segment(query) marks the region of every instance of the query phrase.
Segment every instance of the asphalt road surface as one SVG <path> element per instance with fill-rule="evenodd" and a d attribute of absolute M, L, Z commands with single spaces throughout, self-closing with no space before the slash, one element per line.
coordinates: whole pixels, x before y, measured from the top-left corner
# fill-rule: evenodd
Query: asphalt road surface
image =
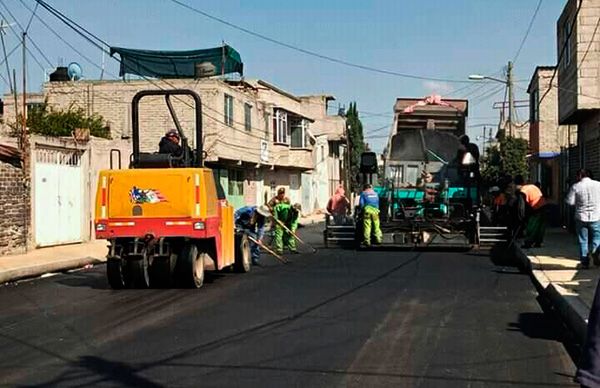
<path fill-rule="evenodd" d="M 91 269 L 0 287 L 0 386 L 92 386 L 295 387 L 490 387 L 571 386 L 575 366 L 567 350 L 573 348 L 568 334 L 552 314 L 544 314 L 528 276 L 519 273 L 515 268 L 495 264 L 486 252 L 418 252 L 410 251 L 358 252 L 340 249 L 320 249 L 317 253 L 292 256 L 293 263 L 285 266 L 265 256 L 264 266 L 244 275 L 228 273 L 212 276 L 201 290 L 135 290 L 113 291 L 107 287 L 103 266 Z M 318 228 L 301 228 L 300 235 L 320 246 Z"/>

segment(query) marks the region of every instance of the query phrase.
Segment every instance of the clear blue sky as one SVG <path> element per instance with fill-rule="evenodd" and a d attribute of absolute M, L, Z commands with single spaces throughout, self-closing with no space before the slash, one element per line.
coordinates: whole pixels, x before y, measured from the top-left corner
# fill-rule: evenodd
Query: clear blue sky
<path fill-rule="evenodd" d="M 504 0 L 356 1 L 352 0 L 254 1 L 227 0 L 207 2 L 183 0 L 187 3 L 236 24 L 290 44 L 355 63 L 416 75 L 464 80 L 470 73 L 497 74 L 514 57 L 539 0 Z M 241 53 L 247 78 L 263 78 L 295 94 L 326 93 L 334 94 L 341 105 L 356 100 L 359 110 L 384 115 L 363 115 L 365 132 L 391 124 L 391 112 L 396 97 L 422 97 L 434 91 L 446 95 L 465 85 L 429 82 L 373 73 L 328 62 L 277 46 L 191 12 L 168 0 L 105 0 L 99 1 L 45 0 L 112 45 L 125 47 L 170 50 L 216 47 L 224 40 Z M 556 60 L 555 25 L 566 0 L 544 0 L 527 41 L 515 65 L 515 79 L 528 81 L 536 65 L 553 65 Z M 65 65 L 74 60 L 81 64 L 87 79 L 99 78 L 99 70 L 59 40 L 34 17 L 29 30 L 30 36 L 55 66 L 60 59 Z M 79 37 L 39 6 L 36 13 L 80 51 L 100 65 L 102 57 L 101 52 Z M 486 101 L 470 100 L 470 125 L 497 123 L 498 112 L 490 108 L 492 102 L 502 100 L 501 92 Z M 24 27 L 32 14 L 18 0 L 2 0 Z M 30 91 L 39 90 L 43 79 L 43 70 L 30 57 L 28 69 Z M 467 97 L 486 96 L 501 84 L 490 84 Z M 10 66 L 20 72 L 21 58 L 19 50 L 10 57 Z M 8 51 L 16 46 L 18 38 L 9 30 L 6 38 Z M 372 137 L 369 142 L 379 152 L 386 139 Z M 113 74 L 119 73 L 116 61 L 107 58 L 107 70 Z M 46 68 L 50 67 L 38 52 L 29 44 L 34 54 Z M 481 128 L 472 127 L 469 132 L 474 136 L 481 134 Z M 525 92 L 517 88 L 516 99 L 526 98 Z M 0 5 L 1 14 L 12 21 L 4 6 Z M 527 109 L 520 111 L 520 118 L 527 119 Z M 34 0 L 23 0 L 32 9 Z M 526 88 L 528 82 L 520 82 L 519 87 Z M 0 73 L 7 75 L 3 64 Z M 387 129 L 376 134 L 388 134 Z"/>

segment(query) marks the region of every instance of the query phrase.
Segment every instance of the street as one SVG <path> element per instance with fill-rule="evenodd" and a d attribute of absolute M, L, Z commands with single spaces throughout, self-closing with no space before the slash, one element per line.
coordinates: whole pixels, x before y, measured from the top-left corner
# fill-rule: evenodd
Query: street
<path fill-rule="evenodd" d="M 200 290 L 109 290 L 103 266 L 0 287 L 0 386 L 81 386 L 310 387 L 389 387 L 570 386 L 576 368 L 566 348 L 573 347 L 559 321 L 544 313 L 536 300 L 537 294 L 528 276 L 511 267 L 495 265 L 485 251 L 456 252 L 360 251 L 321 248 L 316 254 L 305 253 L 287 257 L 294 262 L 286 266 L 263 254 L 263 266 L 243 275 L 228 272 L 211 276 Z M 321 225 L 302 228 L 299 234 L 320 249 Z"/>

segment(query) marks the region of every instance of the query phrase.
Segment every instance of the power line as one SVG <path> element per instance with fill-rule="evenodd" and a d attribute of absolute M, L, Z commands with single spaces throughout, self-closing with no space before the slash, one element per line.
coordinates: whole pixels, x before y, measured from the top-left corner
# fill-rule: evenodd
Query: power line
<path fill-rule="evenodd" d="M 497 94 L 505 87 L 502 85 L 497 88 L 498 89 L 493 90 L 489 93 L 486 95 L 480 97 L 476 102 L 472 104 L 473 107 L 478 105 Z"/>
<path fill-rule="evenodd" d="M 38 4 L 36 3 L 35 7 L 25 29 L 25 32 L 28 32 L 29 29 L 33 20 L 35 13 L 37 12 Z"/>
<path fill-rule="evenodd" d="M 17 24 L 21 30 L 21 31 L 25 32 L 22 26 L 18 20 L 6 5 L 3 0 L 0 0 L 0 4 L 5 8 L 7 12 Z M 48 61 L 47 57 L 43 53 L 39 46 L 34 42 L 32 38 L 27 35 L 26 36 L 36 49 L 44 58 L 44 59 Z M 26 50 L 32 57 L 42 70 L 45 70 L 44 66 L 41 63 L 33 53 L 27 46 Z M 18 32 L 9 24 L 9 27 L 18 40 L 22 38 Z M 4 14 L 0 10 L 0 15 L 3 19 L 8 20 Z"/>
<path fill-rule="evenodd" d="M 364 133 L 365 136 L 371 135 L 371 134 L 379 132 L 383 130 L 388 129 L 390 128 L 390 124 L 386 124 L 386 125 L 373 129 L 369 130 Z"/>
<path fill-rule="evenodd" d="M 593 42 L 597 32 L 598 28 L 600 25 L 600 17 L 599 17 L 596 23 L 595 28 L 593 32 L 592 36 L 589 42 L 585 52 L 580 62 L 577 66 L 577 68 L 581 67 L 581 66 L 585 60 Z"/>
<path fill-rule="evenodd" d="M 283 47 L 331 62 L 367 71 L 406 78 L 422 80 L 428 80 L 453 83 L 473 83 L 469 81 L 422 76 L 397 72 L 389 70 L 381 69 L 370 66 L 352 63 L 345 60 L 333 57 L 286 43 L 240 26 L 210 14 L 197 8 L 191 6 L 179 0 L 170 0 L 174 3 L 191 11 L 199 14 L 205 17 L 250 35 Z"/>
<path fill-rule="evenodd" d="M 96 62 L 91 59 L 81 52 L 67 41 L 57 32 L 50 26 L 38 15 L 34 14 L 35 18 L 37 19 L 50 31 L 61 41 L 79 55 L 85 60 L 93 66 L 101 70 L 102 70 L 101 66 L 97 65 Z M 24 7 L 33 12 L 25 3 L 24 0 L 19 0 Z M 107 72 L 110 76 L 117 77 L 111 74 Z"/>
<path fill-rule="evenodd" d="M 529 35 L 539 10 L 542 4 L 543 0 L 539 0 L 537 6 L 531 19 L 525 34 L 515 55 L 512 61 L 514 64 L 518 58 L 525 43 Z"/>
<path fill-rule="evenodd" d="M 107 53 L 106 49 L 102 46 L 110 47 L 110 45 L 73 21 L 59 11 L 53 8 L 40 0 L 35 0 L 39 3 L 54 16 L 78 34 L 86 39 L 91 44 L 102 51 Z M 245 123 L 233 120 L 234 123 L 244 126 L 244 129 L 234 127 L 206 113 L 206 109 L 220 114 L 224 113 L 208 106 L 204 106 L 203 116 L 216 122 L 229 127 L 233 130 L 242 133 L 246 136 L 252 137 L 261 140 L 265 140 L 269 137 L 265 137 L 251 133 L 245 129 Z M 145 80 L 160 89 L 165 90 L 157 82 L 145 76 L 140 76 Z M 85 36 L 78 28 L 83 29 L 87 35 L 88 34 L 102 44 L 101 46 Z M 195 108 L 190 103 L 182 99 L 178 95 L 174 98 L 191 108 Z M 160 81 L 172 88 L 176 88 L 173 84 L 162 78 Z M 263 128 L 250 127 L 260 133 L 265 133 Z M 72 48 L 75 49 L 63 39 L 62 40 Z M 111 57 L 119 62 L 123 65 L 123 62 Z M 50 29 L 50 27 L 45 23 L 46 27 Z"/>
<path fill-rule="evenodd" d="M 56 17 L 80 35 L 90 43 L 98 48 L 102 50 L 105 46 L 106 47 L 110 48 L 110 45 L 86 29 L 62 13 L 55 8 L 49 5 L 43 0 L 35 0 L 37 4 L 39 4 Z M 78 29 L 74 28 L 75 25 Z"/>
<path fill-rule="evenodd" d="M 551 88 L 559 66 L 560 66 L 565 52 L 567 47 L 567 43 L 570 43 L 570 38 L 573 32 L 572 25 L 569 32 L 564 41 L 558 58 L 556 66 L 553 73 L 549 84 L 550 86 L 548 89 L 540 99 L 538 105 L 543 101 L 549 92 Z M 579 13 L 583 2 L 583 0 L 579 0 L 579 3 L 573 18 L 573 23 L 575 23 L 577 19 Z M 567 22 L 568 24 L 568 19 Z"/>

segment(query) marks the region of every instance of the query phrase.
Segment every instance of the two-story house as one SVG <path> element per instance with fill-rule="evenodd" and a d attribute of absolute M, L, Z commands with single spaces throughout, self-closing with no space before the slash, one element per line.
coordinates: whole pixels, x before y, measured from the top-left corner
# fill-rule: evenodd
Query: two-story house
<path fill-rule="evenodd" d="M 561 171 L 561 160 L 568 160 L 564 154 L 561 159 L 561 151 L 568 153 L 567 148 L 577 143 L 577 132 L 575 126 L 559 124 L 558 111 L 558 89 L 550 86 L 550 81 L 557 70 L 555 66 L 538 66 L 534 71 L 527 90 L 530 97 L 529 138 L 530 156 L 529 161 L 531 181 L 540 183 L 544 193 L 554 204 L 562 203 L 564 186 L 561 182 L 566 178 Z M 565 165 L 564 171 L 568 170 Z"/>
<path fill-rule="evenodd" d="M 73 212 L 73 234 L 69 237 L 48 239 L 49 243 L 86 240 L 92 237 L 89 228 L 98 169 L 109 167 L 110 148 L 118 148 L 122 151 L 123 167 L 127 168 L 131 131 L 131 100 L 138 91 L 149 89 L 183 88 L 197 91 L 202 101 L 203 137 L 206 165 L 213 169 L 230 202 L 236 207 L 263 203 L 275 195 L 277 188 L 284 187 L 293 203 L 301 203 L 305 214 L 325 207 L 330 194 L 342 181 L 341 163 L 344 159 L 344 140 L 345 118 L 339 115 L 331 116 L 327 115 L 327 106 L 334 98 L 330 96 L 296 96 L 262 80 L 228 80 L 218 78 L 142 80 L 90 80 L 46 82 L 41 93 L 33 96 L 32 105 L 45 101 L 50 109 L 64 110 L 78 108 L 90 115 L 95 114 L 102 116 L 110 130 L 113 141 L 109 144 L 90 142 L 85 146 L 74 141 L 63 151 L 53 144 L 38 145 L 33 156 L 33 209 L 53 201 L 46 201 L 52 193 L 35 192 L 37 187 L 47 182 L 41 175 L 51 172 L 50 160 L 61 166 L 64 161 L 72 177 L 71 187 L 81 186 L 83 195 L 72 200 L 82 212 Z M 174 125 L 163 97 L 145 97 L 140 104 L 141 150 L 145 152 L 157 151 L 160 138 Z M 189 140 L 195 140 L 193 103 L 190 97 L 172 98 L 174 109 Z M 14 120 L 14 106 L 9 98 L 5 98 L 4 117 L 7 124 Z M 43 216 L 52 212 L 33 212 L 39 226 L 44 224 Z M 41 230 L 35 245 L 45 245 L 45 231 Z M 80 219 L 83 226 L 78 228 L 76 222 Z M 70 195 L 80 190 L 69 190 Z"/>
<path fill-rule="evenodd" d="M 578 134 L 577 139 L 577 146 L 571 149 L 571 171 L 581 167 L 589 168 L 596 176 L 600 176 L 600 35 L 596 30 L 597 25 L 600 14 L 600 3 L 596 0 L 568 0 L 557 23 L 557 57 L 559 58 L 556 81 L 553 86 L 558 89 L 558 116 L 560 125 L 576 125 Z"/>

